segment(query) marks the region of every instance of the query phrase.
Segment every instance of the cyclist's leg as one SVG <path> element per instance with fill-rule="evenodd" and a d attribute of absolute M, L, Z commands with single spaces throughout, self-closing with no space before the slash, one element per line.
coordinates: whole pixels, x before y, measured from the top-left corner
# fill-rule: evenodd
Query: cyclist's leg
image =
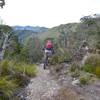
<path fill-rule="evenodd" d="M 48 59 L 47 52 L 45 52 L 44 57 L 44 67 L 43 65 L 44 69 L 46 69 L 46 67 L 48 64 Z"/>

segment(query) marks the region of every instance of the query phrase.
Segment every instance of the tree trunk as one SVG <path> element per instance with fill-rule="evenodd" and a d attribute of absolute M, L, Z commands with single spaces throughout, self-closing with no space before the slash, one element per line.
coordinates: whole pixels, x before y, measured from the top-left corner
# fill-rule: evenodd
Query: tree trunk
<path fill-rule="evenodd" d="M 2 47 L 2 50 L 0 52 L 0 60 L 3 60 L 5 51 L 7 44 L 8 39 L 8 35 L 4 34 L 5 39 L 4 39 Z"/>

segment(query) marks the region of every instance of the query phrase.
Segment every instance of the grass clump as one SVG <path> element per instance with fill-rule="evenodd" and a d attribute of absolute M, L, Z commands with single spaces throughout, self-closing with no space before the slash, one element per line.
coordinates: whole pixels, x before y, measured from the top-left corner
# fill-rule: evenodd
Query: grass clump
<path fill-rule="evenodd" d="M 71 76 L 75 78 L 80 76 L 80 72 L 79 67 L 74 64 L 71 65 L 69 71 L 70 69 Z"/>
<path fill-rule="evenodd" d="M 0 78 L 0 100 L 9 100 L 11 96 L 12 96 L 14 91 L 17 87 L 17 86 L 16 82 L 15 84 L 13 80 L 7 80 L 7 78 L 3 77 L 4 78 Z"/>
<path fill-rule="evenodd" d="M 95 74 L 100 78 L 100 66 L 97 66 L 95 70 Z"/>
<path fill-rule="evenodd" d="M 36 76 L 37 71 L 36 66 L 37 65 L 31 65 L 33 64 L 29 65 L 26 65 L 25 70 L 26 75 L 30 76 L 28 77 Z"/>
<path fill-rule="evenodd" d="M 63 48 L 62 50 L 62 48 L 58 48 L 57 52 L 55 53 L 57 54 L 55 54 L 51 57 L 49 61 L 51 65 L 52 63 L 53 65 L 65 62 L 70 62 L 72 58 L 72 54 L 68 51 Z"/>
<path fill-rule="evenodd" d="M 4 60 L 0 62 L 0 100 L 10 100 L 10 99 L 15 92 L 16 89 L 16 92 L 18 88 L 18 90 L 26 85 L 27 85 L 30 80 L 30 77 L 32 77 L 36 76 L 37 72 L 36 65 L 31 64 L 27 64 L 23 62 L 16 62 L 12 60 L 13 61 L 5 60 Z"/>
<path fill-rule="evenodd" d="M 100 77 L 100 54 L 91 54 L 86 60 L 84 65 L 83 66 L 83 70 L 90 73 L 97 75 L 97 77 Z"/>
<path fill-rule="evenodd" d="M 82 77 L 79 78 L 80 83 L 81 85 L 85 85 L 88 84 L 88 80 L 89 81 L 87 77 L 82 76 Z"/>

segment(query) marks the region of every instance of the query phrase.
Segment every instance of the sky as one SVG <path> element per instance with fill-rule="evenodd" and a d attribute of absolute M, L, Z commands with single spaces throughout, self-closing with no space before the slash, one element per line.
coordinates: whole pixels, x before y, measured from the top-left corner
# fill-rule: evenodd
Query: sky
<path fill-rule="evenodd" d="M 5 4 L 4 9 L 0 9 L 0 16 L 4 21 L 4 23 L 12 26 L 13 25 L 20 25 L 24 26 L 28 25 L 35 26 L 47 27 L 49 28 L 60 25 L 61 24 L 65 24 L 75 22 L 79 22 L 80 18 L 83 18 L 81 17 L 93 14 L 100 14 L 100 0 L 5 0 L 6 2 L 6 6 Z"/>

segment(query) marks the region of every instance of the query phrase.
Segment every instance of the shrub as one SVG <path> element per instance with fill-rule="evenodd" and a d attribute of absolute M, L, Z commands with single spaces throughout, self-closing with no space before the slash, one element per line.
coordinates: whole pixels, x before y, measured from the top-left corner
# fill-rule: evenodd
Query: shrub
<path fill-rule="evenodd" d="M 14 66 L 12 68 L 15 73 L 24 74 L 28 76 L 35 76 L 37 72 L 36 65 L 32 64 L 28 64 L 21 62 L 22 63 L 18 63 L 14 64 Z"/>
<path fill-rule="evenodd" d="M 84 65 L 83 68 L 83 70 L 87 72 L 94 73 L 95 69 L 94 66 L 90 65 Z"/>
<path fill-rule="evenodd" d="M 22 85 L 23 86 L 27 85 L 30 80 L 30 77 L 35 76 L 37 72 L 36 65 L 32 65 L 21 62 L 10 61 L 8 60 L 4 60 L 0 62 L 0 98 L 1 96 L 0 100 L 9 100 L 9 97 L 15 92 L 14 90 L 16 87 L 17 85 L 19 89 Z"/>
<path fill-rule="evenodd" d="M 73 63 L 70 67 L 70 71 L 73 72 L 75 72 L 76 68 L 77 70 L 78 68 L 79 67 L 74 64 Z"/>
<path fill-rule="evenodd" d="M 81 77 L 79 78 L 80 84 L 84 85 L 88 84 L 88 79 L 85 77 Z"/>
<path fill-rule="evenodd" d="M 95 73 L 100 79 L 100 66 L 98 66 L 97 68 L 96 66 Z"/>
<path fill-rule="evenodd" d="M 53 57 L 49 59 L 50 64 L 54 64 L 54 65 L 58 63 L 59 63 L 59 57 L 57 55 L 53 55 L 55 56 L 51 56 Z"/>
<path fill-rule="evenodd" d="M 9 61 L 7 60 L 2 60 L 4 61 L 0 62 L 0 68 L 1 74 L 2 76 L 7 75 L 10 73 L 10 68 Z"/>
<path fill-rule="evenodd" d="M 61 58 L 62 56 L 62 58 L 64 62 L 69 61 L 72 59 L 72 55 L 70 51 L 69 51 L 64 48 L 59 48 L 58 50 L 58 54 Z"/>
<path fill-rule="evenodd" d="M 86 60 L 84 65 L 83 66 L 84 71 L 95 74 L 99 77 L 100 77 L 100 67 L 97 66 L 100 66 L 100 55 L 98 54 L 91 54 Z"/>
<path fill-rule="evenodd" d="M 49 61 L 51 64 L 57 64 L 65 62 L 69 62 L 72 58 L 71 54 L 69 54 L 71 53 L 61 48 L 59 48 L 56 52 L 56 54 L 51 57 Z"/>
<path fill-rule="evenodd" d="M 8 80 L 5 78 L 0 78 L 0 100 L 8 100 L 8 98 L 10 98 L 13 94 L 13 92 L 17 86 L 12 80 Z"/>
<path fill-rule="evenodd" d="M 25 70 L 25 74 L 31 77 L 31 76 L 35 76 L 37 72 L 36 65 L 26 65 Z"/>
<path fill-rule="evenodd" d="M 80 74 L 79 70 L 76 70 L 70 74 L 72 75 L 70 76 L 75 77 L 79 77 L 80 75 Z"/>
<path fill-rule="evenodd" d="M 100 64 L 100 55 L 98 54 L 92 54 L 89 56 L 88 57 L 85 62 L 86 65 L 99 66 Z"/>

